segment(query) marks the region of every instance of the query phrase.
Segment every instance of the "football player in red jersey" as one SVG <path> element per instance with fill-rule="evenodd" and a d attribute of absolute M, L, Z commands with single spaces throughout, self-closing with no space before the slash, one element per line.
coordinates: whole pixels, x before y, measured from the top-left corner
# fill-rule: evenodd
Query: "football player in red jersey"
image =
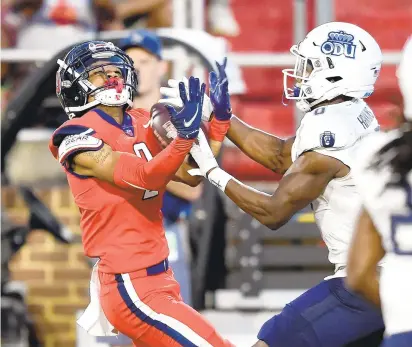
<path fill-rule="evenodd" d="M 91 303 L 78 323 L 95 336 L 112 335 L 117 330 L 130 337 L 135 346 L 173 347 L 182 346 L 233 346 L 230 342 L 224 340 L 202 316 L 182 301 L 179 286 L 175 280 L 167 259 L 169 253 L 160 210 L 166 184 L 173 179 L 195 185 L 198 181 L 191 179 L 183 162 L 199 132 L 205 86 L 193 77 L 189 81 L 188 97 L 185 86 L 181 84 L 181 95 L 184 106 L 179 113 L 172 107 L 167 107 L 178 135 L 163 151 L 150 126 L 150 114 L 143 109 L 130 109 L 137 80 L 132 60 L 121 50 L 109 42 L 89 41 L 76 46 L 58 63 L 60 67 L 57 73 L 57 95 L 70 120 L 54 131 L 49 148 L 65 169 L 71 190 L 81 214 L 82 239 L 86 256 L 100 258 L 92 276 Z"/>

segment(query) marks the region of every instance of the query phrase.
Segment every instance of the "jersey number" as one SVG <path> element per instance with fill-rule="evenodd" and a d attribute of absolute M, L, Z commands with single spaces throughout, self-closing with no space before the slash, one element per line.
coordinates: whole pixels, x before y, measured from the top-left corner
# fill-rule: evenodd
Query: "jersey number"
<path fill-rule="evenodd" d="M 139 158 L 143 158 L 142 154 L 143 152 L 144 158 L 148 161 L 149 161 L 153 159 L 153 157 L 145 143 L 136 143 L 133 148 L 135 152 L 135 153 Z M 160 193 L 157 191 L 149 190 L 145 190 L 143 197 L 143 200 L 149 199 L 157 196 Z"/>
<path fill-rule="evenodd" d="M 408 209 L 409 209 L 408 214 L 404 215 L 392 215 L 391 220 L 391 241 L 392 239 L 394 253 L 400 255 L 412 255 L 412 245 L 409 246 L 409 248 L 402 247 L 401 249 L 399 246 L 399 239 L 403 236 L 406 240 L 406 242 L 412 238 L 412 191 L 410 186 L 407 186 L 406 189 Z M 405 235 L 405 233 L 409 233 L 411 235 Z"/>

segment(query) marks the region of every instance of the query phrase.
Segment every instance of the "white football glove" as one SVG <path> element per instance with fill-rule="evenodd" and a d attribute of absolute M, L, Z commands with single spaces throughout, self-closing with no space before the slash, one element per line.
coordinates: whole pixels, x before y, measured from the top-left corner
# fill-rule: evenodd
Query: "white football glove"
<path fill-rule="evenodd" d="M 191 148 L 190 153 L 196 162 L 200 169 L 194 169 L 188 170 L 188 173 L 193 176 L 201 176 L 206 177 L 206 175 L 210 170 L 219 166 L 208 143 L 207 138 L 201 128 L 197 137 L 198 143 L 197 145 L 196 141 Z"/>
<path fill-rule="evenodd" d="M 179 82 L 183 82 L 185 84 L 186 90 L 187 95 L 189 95 L 188 88 L 188 79 L 184 76 L 181 81 L 170 79 L 168 81 L 168 87 L 161 87 L 160 92 L 164 97 L 158 101 L 158 103 L 169 104 L 175 107 L 179 107 L 179 108 L 183 107 L 183 103 L 180 97 L 179 86 Z M 213 107 L 210 100 L 209 96 L 205 92 L 202 110 L 202 120 L 209 122 L 213 111 Z"/>
<path fill-rule="evenodd" d="M 229 174 L 220 168 L 216 160 L 205 136 L 201 128 L 197 139 L 199 144 L 194 143 L 190 152 L 190 153 L 198 165 L 200 169 L 194 169 L 188 170 L 188 173 L 193 176 L 202 176 L 208 179 L 210 183 L 224 192 L 229 181 L 232 180 L 239 182 Z M 210 173 L 207 175 L 208 171 Z"/>

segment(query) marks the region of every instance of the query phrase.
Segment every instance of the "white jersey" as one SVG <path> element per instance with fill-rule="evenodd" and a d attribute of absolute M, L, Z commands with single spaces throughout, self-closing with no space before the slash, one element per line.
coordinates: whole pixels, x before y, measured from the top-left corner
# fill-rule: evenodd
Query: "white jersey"
<path fill-rule="evenodd" d="M 371 164 L 377 157 L 377 152 L 385 145 L 401 135 L 400 131 L 393 131 L 386 133 L 379 133 L 366 138 L 358 157 L 358 166 L 354 171 L 354 176 L 362 198 L 362 202 L 373 221 L 381 237 L 383 246 L 386 252 L 385 265 L 381 270 L 380 293 L 387 335 L 409 331 L 412 331 L 412 203 L 412 174 L 408 178 L 408 185 L 402 188 L 387 185 L 391 179 L 391 168 L 386 166 L 378 170 L 371 168 Z"/>
<path fill-rule="evenodd" d="M 292 148 L 292 162 L 305 152 L 312 151 L 338 159 L 351 169 L 355 163 L 355 154 L 359 148 L 362 138 L 374 132 L 379 131 L 379 125 L 372 111 L 363 100 L 351 101 L 320 107 L 306 114 L 303 118 L 296 134 L 296 138 Z M 346 267 L 348 250 L 361 206 L 360 197 L 354 183 L 352 171 L 344 177 L 331 180 L 322 194 L 312 204 L 316 222 L 321 232 L 322 237 L 329 251 L 329 261 L 335 265 L 335 274 L 327 278 L 346 276 Z"/>

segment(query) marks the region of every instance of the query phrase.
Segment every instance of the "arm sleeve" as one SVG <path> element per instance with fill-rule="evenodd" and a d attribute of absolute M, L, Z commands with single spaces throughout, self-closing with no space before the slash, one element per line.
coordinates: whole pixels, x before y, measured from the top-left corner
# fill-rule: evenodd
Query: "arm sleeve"
<path fill-rule="evenodd" d="M 177 137 L 172 143 L 151 160 L 147 162 L 131 154 L 122 153 L 116 165 L 113 180 L 116 185 L 123 188 L 133 188 L 153 190 L 157 190 L 165 186 L 171 180 L 173 176 L 182 164 L 186 156 L 189 152 L 192 146 L 194 140 L 188 140 Z"/>

